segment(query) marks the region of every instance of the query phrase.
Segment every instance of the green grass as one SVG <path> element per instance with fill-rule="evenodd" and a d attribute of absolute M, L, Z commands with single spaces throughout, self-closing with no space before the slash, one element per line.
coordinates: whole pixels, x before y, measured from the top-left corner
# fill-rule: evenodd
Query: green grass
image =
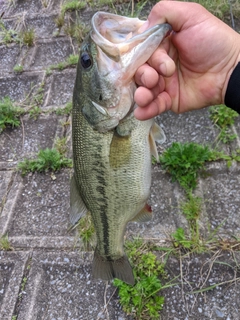
<path fill-rule="evenodd" d="M 23 114 L 24 110 L 20 108 L 15 106 L 14 102 L 8 97 L 4 97 L 0 102 L 0 134 L 6 127 L 10 126 L 11 127 L 17 127 L 21 124 L 20 120 L 20 116 Z"/>
<path fill-rule="evenodd" d="M 30 28 L 30 29 L 25 30 L 20 33 L 20 38 L 21 38 L 23 43 L 28 46 L 32 46 L 34 43 L 36 37 L 34 29 Z"/>
<path fill-rule="evenodd" d="M 154 320 L 160 317 L 159 313 L 162 309 L 164 302 L 164 297 L 159 294 L 160 290 L 166 287 L 162 285 L 160 278 L 165 280 L 167 279 L 167 275 L 164 269 L 164 265 L 159 262 L 155 254 L 149 251 L 149 248 L 143 240 L 139 239 L 135 239 L 134 241 L 126 241 L 125 246 L 126 247 L 125 251 L 133 267 L 133 271 L 135 279 L 135 285 L 131 286 L 118 279 L 114 279 L 113 285 L 117 287 L 121 305 L 124 311 L 129 315 L 134 316 L 134 319 L 142 319 L 146 320 L 149 319 Z"/>
<path fill-rule="evenodd" d="M 13 71 L 17 73 L 21 73 L 23 70 L 23 66 L 21 65 L 15 65 L 13 69 Z"/>
<path fill-rule="evenodd" d="M 4 235 L 0 237 L 0 250 L 9 251 L 13 250 L 13 249 L 9 241 L 8 236 L 9 235 Z"/>
<path fill-rule="evenodd" d="M 178 181 L 181 186 L 183 187 L 186 192 L 189 192 L 197 187 L 197 180 L 199 175 L 199 171 L 204 169 L 204 165 L 206 161 L 210 159 L 212 153 L 208 146 L 203 146 L 193 142 L 187 143 L 174 142 L 171 147 L 166 150 L 159 158 L 161 164 L 166 171 L 171 174 L 172 181 Z"/>
<path fill-rule="evenodd" d="M 68 0 L 64 1 L 61 7 L 61 13 L 64 14 L 68 11 L 72 11 L 77 10 L 84 9 L 87 5 L 86 1 L 72 0 Z"/>
<path fill-rule="evenodd" d="M 72 167 L 72 160 L 64 157 L 58 150 L 54 148 L 52 149 L 47 148 L 39 151 L 36 159 L 26 159 L 18 164 L 17 168 L 19 172 L 20 171 L 23 176 L 30 172 L 37 172 L 58 171 L 64 167 Z"/>
<path fill-rule="evenodd" d="M 218 140 L 222 141 L 224 143 L 228 143 L 236 139 L 237 135 L 232 133 L 231 128 L 232 125 L 234 124 L 235 120 L 239 115 L 237 112 L 229 108 L 224 105 L 217 105 L 219 106 L 214 106 L 210 107 L 209 112 L 210 110 L 210 118 L 214 124 L 215 125 L 217 126 L 220 131 L 218 138 Z"/>
<path fill-rule="evenodd" d="M 58 63 L 59 64 L 51 65 L 46 71 L 47 75 L 50 75 L 52 71 L 53 70 L 57 70 L 61 71 L 68 67 L 72 66 L 76 66 L 78 62 L 79 56 L 80 55 L 75 55 L 71 54 L 66 60 Z"/>

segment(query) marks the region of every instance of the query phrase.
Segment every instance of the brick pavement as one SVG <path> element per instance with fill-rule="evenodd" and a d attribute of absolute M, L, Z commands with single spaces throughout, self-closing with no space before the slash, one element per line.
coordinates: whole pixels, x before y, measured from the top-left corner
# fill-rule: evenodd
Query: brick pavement
<path fill-rule="evenodd" d="M 47 111 L 61 109 L 71 100 L 76 71 L 76 67 L 69 67 L 62 71 L 53 70 L 49 76 L 47 68 L 65 60 L 69 55 L 78 52 L 78 43 L 64 34 L 63 30 L 58 30 L 54 21 L 60 12 L 60 1 L 29 0 L 3 1 L 0 2 L 0 14 L 4 11 L 3 20 L 7 28 L 20 28 L 25 26 L 34 28 L 37 36 L 33 47 L 13 43 L 0 46 L 0 99 L 7 96 L 23 105 L 29 103 L 42 85 L 44 92 L 41 103 L 41 115 L 35 119 L 24 115 L 21 127 L 13 129 L 9 128 L 0 134 L 0 235 L 7 234 L 14 251 L 0 251 L 0 320 L 53 320 L 104 319 L 117 320 L 130 319 L 120 308 L 117 295 L 113 286 L 104 282 L 91 280 L 91 271 L 92 252 L 84 252 L 75 231 L 69 232 L 68 212 L 69 208 L 69 185 L 70 169 L 65 169 L 55 174 L 56 180 L 52 179 L 50 174 L 31 174 L 23 177 L 13 169 L 21 159 L 35 155 L 41 148 L 52 147 L 56 138 L 66 137 L 68 142 L 68 154 L 71 155 L 70 138 L 69 115 L 59 115 Z M 240 288 L 239 281 L 231 282 L 234 276 L 239 277 L 239 271 L 236 266 L 240 258 L 239 251 L 234 253 L 219 251 L 213 264 L 211 255 L 205 254 L 185 257 L 180 261 L 174 256 L 169 259 L 167 268 L 171 277 L 182 274 L 181 282 L 175 287 L 163 291 L 166 301 L 162 314 L 162 319 L 219 319 L 238 320 L 240 309 Z M 225 163 L 215 162 L 207 167 L 209 177 L 200 179 L 197 192 L 204 200 L 204 209 L 200 219 L 201 233 L 205 235 L 226 220 L 219 230 L 221 238 L 232 237 L 240 238 L 240 166 L 236 162 L 228 169 Z M 184 198 L 183 190 L 175 183 L 171 183 L 170 178 L 159 166 L 154 166 L 152 171 L 153 177 L 151 202 L 154 212 L 153 221 L 142 225 L 130 224 L 127 230 L 127 236 L 136 235 L 149 239 L 154 239 L 165 245 L 169 235 L 179 227 L 187 228 L 187 221 L 179 212 L 179 204 Z M 205 144 L 214 141 L 218 133 L 209 118 L 208 109 L 180 115 L 166 113 L 156 119 L 164 128 L 167 138 L 164 148 L 169 147 L 173 141 L 185 142 L 192 141 Z M 209 269 L 207 285 L 228 281 L 229 283 L 206 292 L 193 295 L 186 294 L 203 283 Z M 240 120 L 238 117 L 232 130 L 239 136 L 231 145 L 222 146 L 226 153 L 240 147 Z M 88 22 L 93 10 L 89 7 L 78 14 Z M 22 65 L 24 71 L 18 74 L 12 70 L 16 64 Z M 104 307 L 108 300 L 107 313 Z M 66 17 L 77 17 L 69 13 Z M 24 279 L 28 280 L 23 288 Z"/>

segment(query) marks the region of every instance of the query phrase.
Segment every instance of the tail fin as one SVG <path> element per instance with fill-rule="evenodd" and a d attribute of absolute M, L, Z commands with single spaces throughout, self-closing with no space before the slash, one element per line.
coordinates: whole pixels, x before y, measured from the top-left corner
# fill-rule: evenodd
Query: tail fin
<path fill-rule="evenodd" d="M 105 260 L 100 256 L 96 250 L 95 250 L 94 254 L 93 263 L 92 269 L 93 277 L 97 279 L 108 280 L 113 280 L 111 279 L 117 278 L 131 285 L 134 285 L 134 278 L 132 268 L 128 260 L 127 256 L 124 256 L 119 259 L 115 260 Z"/>

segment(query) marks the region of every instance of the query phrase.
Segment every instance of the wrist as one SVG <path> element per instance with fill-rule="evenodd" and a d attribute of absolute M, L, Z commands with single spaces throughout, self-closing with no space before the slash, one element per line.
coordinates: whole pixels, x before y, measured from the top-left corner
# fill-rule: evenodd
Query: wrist
<path fill-rule="evenodd" d="M 226 87 L 224 98 L 224 102 L 226 106 L 236 111 L 240 114 L 240 53 L 238 57 L 236 60 L 236 62 L 231 70 L 230 70 Z"/>

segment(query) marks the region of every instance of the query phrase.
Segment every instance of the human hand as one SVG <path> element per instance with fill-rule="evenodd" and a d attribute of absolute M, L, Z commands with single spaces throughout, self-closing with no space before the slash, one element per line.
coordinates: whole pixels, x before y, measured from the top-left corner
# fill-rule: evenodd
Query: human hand
<path fill-rule="evenodd" d="M 148 61 L 148 63 L 140 67 L 135 74 L 135 81 L 139 86 L 135 93 L 135 100 L 138 106 L 134 112 L 136 119 L 143 120 L 151 118 L 165 111 L 170 109 L 174 112 L 179 113 L 202 108 L 206 106 L 224 103 L 224 99 L 229 79 L 234 68 L 240 60 L 240 35 L 205 9 L 200 4 L 175 1 L 161 1 L 153 7 L 145 24 L 142 28 L 142 32 L 154 25 L 167 22 L 172 25 L 174 31 L 169 37 L 164 40 Z"/>

